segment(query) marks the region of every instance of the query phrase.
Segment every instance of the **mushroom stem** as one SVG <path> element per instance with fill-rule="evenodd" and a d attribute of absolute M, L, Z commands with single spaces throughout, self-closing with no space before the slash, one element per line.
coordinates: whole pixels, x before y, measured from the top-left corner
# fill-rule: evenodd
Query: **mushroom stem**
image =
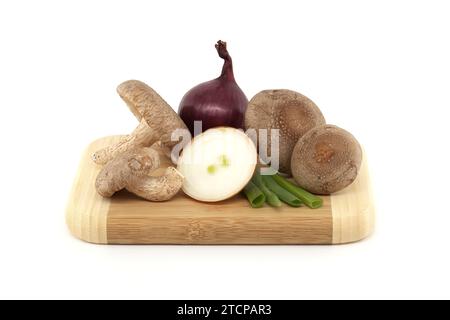
<path fill-rule="evenodd" d="M 120 141 L 113 145 L 109 146 L 94 153 L 92 156 L 93 161 L 98 164 L 103 165 L 107 163 L 113 159 L 118 155 L 135 148 L 142 147 L 150 147 L 158 140 L 158 136 L 156 132 L 149 127 L 146 121 L 143 118 L 140 123 L 132 133 L 120 139 Z"/>
<path fill-rule="evenodd" d="M 96 188 L 99 194 L 105 197 L 111 197 L 114 193 L 123 189 L 127 186 L 129 177 L 134 175 L 139 176 L 145 176 L 160 167 L 160 155 L 155 149 L 151 148 L 140 148 L 142 149 L 129 151 L 107 163 L 100 172 L 96 180 Z"/>
<path fill-rule="evenodd" d="M 172 198 L 179 191 L 182 186 L 183 181 L 183 177 L 180 172 L 173 167 L 170 167 L 165 170 L 165 174 L 160 177 L 133 177 L 126 187 L 127 190 L 137 195 L 138 196 L 150 201 L 166 201 Z"/>
<path fill-rule="evenodd" d="M 139 148 L 123 153 L 106 164 L 98 175 L 96 182 L 96 188 L 99 194 L 105 197 L 110 197 L 115 193 L 123 189 L 130 191 L 138 196 L 150 201 L 165 201 L 175 196 L 182 187 L 183 177 L 174 167 L 167 167 L 162 176 L 153 176 L 150 174 L 160 167 L 164 156 L 158 152 L 155 148 Z"/>

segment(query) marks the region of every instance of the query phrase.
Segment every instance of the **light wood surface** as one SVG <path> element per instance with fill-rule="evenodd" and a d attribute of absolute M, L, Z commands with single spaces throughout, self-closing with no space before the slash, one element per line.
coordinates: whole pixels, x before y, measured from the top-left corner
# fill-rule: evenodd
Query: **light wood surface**
<path fill-rule="evenodd" d="M 101 167 L 93 163 L 90 157 L 93 152 L 112 143 L 121 137 L 116 136 L 99 139 L 90 145 L 82 158 L 70 197 L 66 214 L 68 227 L 74 236 L 87 242 L 103 244 L 337 244 L 358 241 L 368 236 L 373 230 L 374 212 L 366 159 L 358 178 L 352 185 L 335 195 L 324 197 L 324 207 L 313 210 L 306 207 L 294 208 L 286 206 L 277 209 L 270 207 L 255 209 L 249 207 L 247 200 L 241 195 L 219 203 L 202 203 L 191 199 L 181 193 L 171 201 L 160 203 L 145 201 L 125 191 L 120 192 L 110 199 L 103 198 L 96 193 L 94 186 L 95 178 Z"/>
<path fill-rule="evenodd" d="M 90 145 L 82 156 L 69 199 L 66 212 L 66 222 L 72 234 L 76 237 L 85 241 L 93 243 L 103 244 L 107 244 L 107 216 L 111 202 L 111 199 L 104 198 L 96 192 L 94 182 L 101 167 L 93 163 L 91 156 L 94 152 L 108 146 L 111 142 L 118 141 L 120 137 L 111 137 L 97 140 Z"/>
<path fill-rule="evenodd" d="M 330 196 L 333 219 L 333 243 L 336 244 L 353 242 L 364 238 L 371 234 L 373 230 L 375 222 L 375 211 L 368 166 L 368 162 L 364 154 L 363 162 L 357 179 L 348 187 L 340 192 Z"/>

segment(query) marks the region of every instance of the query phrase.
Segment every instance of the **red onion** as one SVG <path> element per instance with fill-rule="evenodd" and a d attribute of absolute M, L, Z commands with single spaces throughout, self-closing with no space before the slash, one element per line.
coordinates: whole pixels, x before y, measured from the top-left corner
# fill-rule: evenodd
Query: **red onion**
<path fill-rule="evenodd" d="M 248 103 L 248 99 L 238 85 L 235 80 L 233 72 L 232 60 L 226 48 L 226 42 L 218 41 L 215 46 L 220 57 L 224 59 L 224 63 L 221 75 L 217 78 L 213 80 L 199 84 L 187 92 L 182 99 L 179 108 L 179 114 L 193 135 L 194 135 L 194 121 L 202 121 L 202 129 L 205 131 L 210 128 L 224 126 L 244 129 L 244 116 Z"/>

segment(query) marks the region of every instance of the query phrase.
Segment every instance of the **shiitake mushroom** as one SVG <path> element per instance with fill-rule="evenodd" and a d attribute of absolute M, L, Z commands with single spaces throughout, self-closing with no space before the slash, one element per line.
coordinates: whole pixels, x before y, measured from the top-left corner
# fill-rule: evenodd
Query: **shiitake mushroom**
<path fill-rule="evenodd" d="M 296 182 L 302 187 L 310 192 L 317 194 L 330 194 L 341 190 L 351 184 L 357 177 L 362 161 L 362 150 L 360 145 L 354 136 L 345 130 L 333 125 L 324 125 L 313 128 L 299 139 L 293 150 L 291 161 L 291 166 L 292 174 Z"/>
<path fill-rule="evenodd" d="M 245 114 L 245 126 L 246 130 L 251 129 L 267 129 L 268 138 L 267 139 L 268 145 L 266 154 L 270 156 L 271 145 L 270 142 L 271 129 L 279 129 L 280 136 L 279 145 L 279 170 L 284 173 L 291 174 L 291 157 L 293 149 L 298 140 L 311 129 L 319 125 L 325 124 L 325 119 L 320 110 L 315 103 L 305 96 L 295 91 L 283 89 L 277 90 L 264 90 L 255 95 L 250 101 Z M 259 142 L 257 147 L 262 148 Z"/>

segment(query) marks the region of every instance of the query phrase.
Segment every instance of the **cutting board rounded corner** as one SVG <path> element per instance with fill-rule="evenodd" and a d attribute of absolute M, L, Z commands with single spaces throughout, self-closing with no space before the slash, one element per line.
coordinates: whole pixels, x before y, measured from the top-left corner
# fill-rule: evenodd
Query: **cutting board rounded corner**
<path fill-rule="evenodd" d="M 348 244 L 358 242 L 368 238 L 373 234 L 375 227 L 375 207 L 369 172 L 368 163 L 366 153 L 363 153 L 363 161 L 357 179 L 347 188 L 337 193 L 330 196 L 333 222 L 333 244 Z"/>
<path fill-rule="evenodd" d="M 86 243 L 98 245 L 103 245 L 107 244 L 106 238 L 101 236 L 101 232 L 102 233 L 106 234 L 106 229 L 103 231 L 97 229 L 93 229 L 89 224 L 77 224 L 73 222 L 76 220 L 76 216 L 81 214 L 81 212 L 76 212 L 76 210 L 72 208 L 68 208 L 66 211 L 66 225 L 71 235 L 75 238 Z"/>
<path fill-rule="evenodd" d="M 357 215 L 351 218 L 351 219 L 355 220 L 359 220 L 359 224 L 366 226 L 361 230 L 357 231 L 350 225 L 345 226 L 340 232 L 346 235 L 342 237 L 344 238 L 337 239 L 335 235 L 333 238 L 333 245 L 344 245 L 351 244 L 364 241 L 371 237 L 375 231 L 374 212 L 374 208 L 368 208 L 368 210 L 373 211 L 369 213 L 361 213 L 361 215 Z M 363 218 L 360 217 L 363 216 Z"/>

